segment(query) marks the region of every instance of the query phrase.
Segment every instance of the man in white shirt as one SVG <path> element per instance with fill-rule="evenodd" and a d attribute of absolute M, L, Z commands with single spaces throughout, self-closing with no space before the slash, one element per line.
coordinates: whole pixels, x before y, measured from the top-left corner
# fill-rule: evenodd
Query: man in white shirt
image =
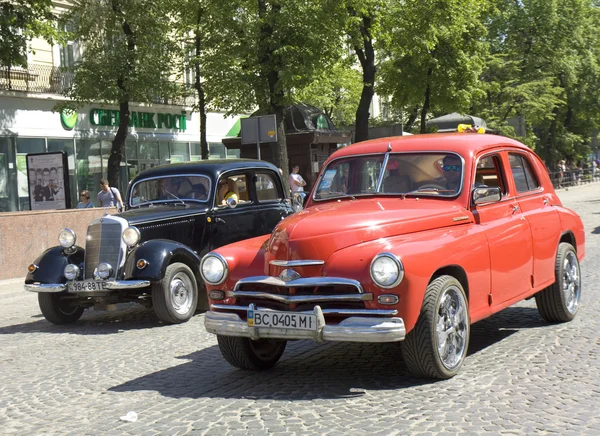
<path fill-rule="evenodd" d="M 289 177 L 289 184 L 291 189 L 291 193 L 299 192 L 303 192 L 306 185 L 306 181 L 302 177 L 302 176 L 298 174 L 299 170 L 299 166 L 297 165 L 293 167 Z"/>

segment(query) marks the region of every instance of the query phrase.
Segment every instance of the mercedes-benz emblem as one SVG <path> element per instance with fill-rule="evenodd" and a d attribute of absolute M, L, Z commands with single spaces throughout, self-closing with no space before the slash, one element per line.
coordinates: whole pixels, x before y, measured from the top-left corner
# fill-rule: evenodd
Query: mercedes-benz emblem
<path fill-rule="evenodd" d="M 298 273 L 292 269 L 284 269 L 286 270 L 282 271 L 279 277 L 282 281 L 287 282 L 289 282 L 297 279 L 301 277 L 299 273 Z"/>

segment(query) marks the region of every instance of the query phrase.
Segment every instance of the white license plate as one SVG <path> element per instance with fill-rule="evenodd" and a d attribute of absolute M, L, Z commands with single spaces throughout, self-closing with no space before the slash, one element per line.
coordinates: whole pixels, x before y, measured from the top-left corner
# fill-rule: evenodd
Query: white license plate
<path fill-rule="evenodd" d="M 317 327 L 317 319 L 316 315 L 281 311 L 259 310 L 248 310 L 248 326 L 253 327 L 264 327 L 288 329 L 303 330 L 309 330 L 316 331 Z"/>
<path fill-rule="evenodd" d="M 106 289 L 106 283 L 101 281 L 89 280 L 91 281 L 79 281 L 68 283 L 68 292 L 83 292 L 102 291 Z"/>

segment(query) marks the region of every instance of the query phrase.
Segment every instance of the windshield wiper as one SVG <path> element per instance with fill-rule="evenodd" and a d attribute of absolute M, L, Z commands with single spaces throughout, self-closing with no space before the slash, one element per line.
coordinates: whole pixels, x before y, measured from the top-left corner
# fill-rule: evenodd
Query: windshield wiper
<path fill-rule="evenodd" d="M 183 205 L 185 207 L 189 206 L 182 200 L 182 199 L 178 197 L 174 194 L 167 190 L 165 190 L 165 194 L 166 193 L 175 199 L 181 202 L 182 203 L 174 203 L 178 205 L 179 204 Z"/>

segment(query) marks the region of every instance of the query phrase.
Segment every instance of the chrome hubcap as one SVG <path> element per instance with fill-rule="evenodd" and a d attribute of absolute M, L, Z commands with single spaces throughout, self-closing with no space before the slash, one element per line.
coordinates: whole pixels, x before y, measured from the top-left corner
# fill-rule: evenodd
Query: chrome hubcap
<path fill-rule="evenodd" d="M 192 291 L 192 283 L 185 273 L 177 273 L 172 279 L 169 286 L 170 296 L 173 309 L 179 314 L 183 315 L 188 313 L 191 307 L 193 298 Z"/>
<path fill-rule="evenodd" d="M 468 317 L 466 303 L 461 292 L 454 286 L 449 286 L 443 293 L 440 299 L 436 324 L 436 331 L 437 347 L 439 356 L 443 365 L 449 370 L 456 368 L 461 362 L 466 351 L 466 347 L 469 331 Z"/>
<path fill-rule="evenodd" d="M 569 313 L 573 314 L 577 311 L 580 294 L 580 273 L 578 261 L 574 252 L 569 251 L 563 262 L 562 292 L 563 294 L 564 303 Z"/>

